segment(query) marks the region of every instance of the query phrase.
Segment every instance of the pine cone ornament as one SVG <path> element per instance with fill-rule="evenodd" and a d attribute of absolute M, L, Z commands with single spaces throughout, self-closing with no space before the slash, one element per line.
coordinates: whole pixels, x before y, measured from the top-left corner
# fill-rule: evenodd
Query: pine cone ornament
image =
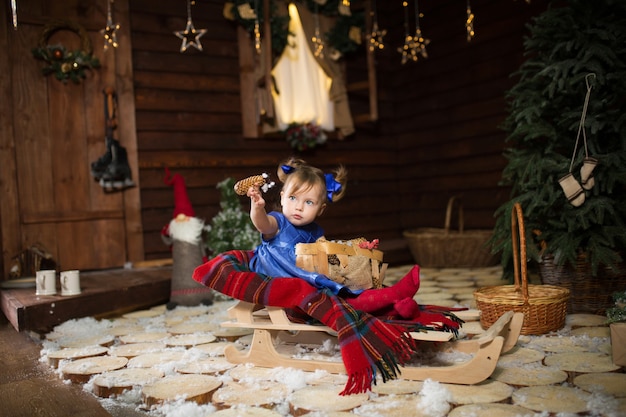
<path fill-rule="evenodd" d="M 246 195 L 249 188 L 254 186 L 258 186 L 265 192 L 276 184 L 273 182 L 268 182 L 269 174 L 263 173 L 264 174 L 251 176 L 241 180 L 234 184 L 234 188 L 235 192 L 239 195 Z"/>

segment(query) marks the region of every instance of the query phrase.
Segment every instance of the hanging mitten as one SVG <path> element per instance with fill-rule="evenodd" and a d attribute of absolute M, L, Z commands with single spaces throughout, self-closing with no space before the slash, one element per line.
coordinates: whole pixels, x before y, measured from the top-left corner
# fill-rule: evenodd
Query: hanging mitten
<path fill-rule="evenodd" d="M 598 160 L 592 157 L 586 157 L 583 162 L 583 166 L 582 166 L 580 171 L 581 177 L 581 185 L 583 189 L 588 190 L 592 189 L 595 184 L 595 181 L 593 173 L 594 168 L 598 164 Z"/>
<path fill-rule="evenodd" d="M 239 195 L 246 195 L 249 188 L 254 186 L 258 186 L 265 192 L 276 184 L 273 182 L 268 182 L 267 179 L 269 178 L 268 174 L 264 173 L 263 174 L 251 176 L 241 180 L 235 183 L 234 188 L 235 192 Z"/>
<path fill-rule="evenodd" d="M 559 183 L 564 191 L 565 195 L 568 200 L 573 206 L 577 207 L 583 204 L 585 200 L 585 196 L 583 188 L 581 186 L 571 173 L 569 173 L 559 179 Z"/>

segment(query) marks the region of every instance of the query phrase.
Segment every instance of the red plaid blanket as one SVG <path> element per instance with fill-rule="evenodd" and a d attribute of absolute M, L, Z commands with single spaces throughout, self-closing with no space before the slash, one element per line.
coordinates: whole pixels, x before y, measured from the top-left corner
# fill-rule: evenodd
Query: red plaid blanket
<path fill-rule="evenodd" d="M 285 308 L 310 317 L 328 326 L 337 332 L 343 361 L 348 374 L 348 381 L 341 395 L 365 392 L 370 389 L 378 372 L 384 381 L 397 378 L 400 372 L 398 366 L 405 363 L 415 351 L 415 343 L 404 327 L 384 322 L 368 314 L 355 310 L 347 303 L 327 290 L 321 290 L 312 286 L 302 279 L 288 277 L 270 277 L 250 271 L 248 264 L 253 252 L 236 250 L 221 254 L 194 270 L 193 279 L 217 291 L 237 299 L 261 305 Z"/>

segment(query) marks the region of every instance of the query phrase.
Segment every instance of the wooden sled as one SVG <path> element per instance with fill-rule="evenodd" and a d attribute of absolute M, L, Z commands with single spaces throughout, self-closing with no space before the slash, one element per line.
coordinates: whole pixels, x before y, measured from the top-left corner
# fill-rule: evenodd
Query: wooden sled
<path fill-rule="evenodd" d="M 232 320 L 222 323 L 223 327 L 253 328 L 253 337 L 248 351 L 240 351 L 233 346 L 227 346 L 224 352 L 228 361 L 238 364 L 249 363 L 262 367 L 291 367 L 308 371 L 325 370 L 330 373 L 346 374 L 344 362 L 309 359 L 301 359 L 280 354 L 276 349 L 276 343 L 322 344 L 324 340 L 335 337 L 337 333 L 327 326 L 293 323 L 282 308 L 258 306 L 244 301 L 240 301 L 227 311 Z M 429 344 L 437 346 L 445 351 L 456 351 L 472 355 L 472 358 L 465 362 L 447 366 L 410 366 L 400 367 L 402 378 L 419 381 L 430 379 L 445 383 L 474 384 L 484 381 L 493 373 L 501 353 L 515 345 L 523 320 L 523 314 L 510 312 L 506 313 L 483 334 L 473 339 L 452 341 L 453 333 L 437 331 L 412 332 L 411 336 L 416 340 L 422 342 L 440 342 Z"/>

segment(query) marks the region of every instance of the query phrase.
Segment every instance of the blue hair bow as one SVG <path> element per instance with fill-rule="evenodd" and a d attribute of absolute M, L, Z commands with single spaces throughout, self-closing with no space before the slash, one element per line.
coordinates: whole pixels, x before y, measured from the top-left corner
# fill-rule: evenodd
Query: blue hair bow
<path fill-rule="evenodd" d="M 295 169 L 294 167 L 287 165 L 281 165 L 281 167 L 282 171 L 286 174 L 291 174 Z"/>
<path fill-rule="evenodd" d="M 340 183 L 336 181 L 334 175 L 330 173 L 326 173 L 325 176 L 327 195 L 328 200 L 332 203 L 332 198 L 334 193 L 336 193 L 340 191 L 342 187 Z"/>

